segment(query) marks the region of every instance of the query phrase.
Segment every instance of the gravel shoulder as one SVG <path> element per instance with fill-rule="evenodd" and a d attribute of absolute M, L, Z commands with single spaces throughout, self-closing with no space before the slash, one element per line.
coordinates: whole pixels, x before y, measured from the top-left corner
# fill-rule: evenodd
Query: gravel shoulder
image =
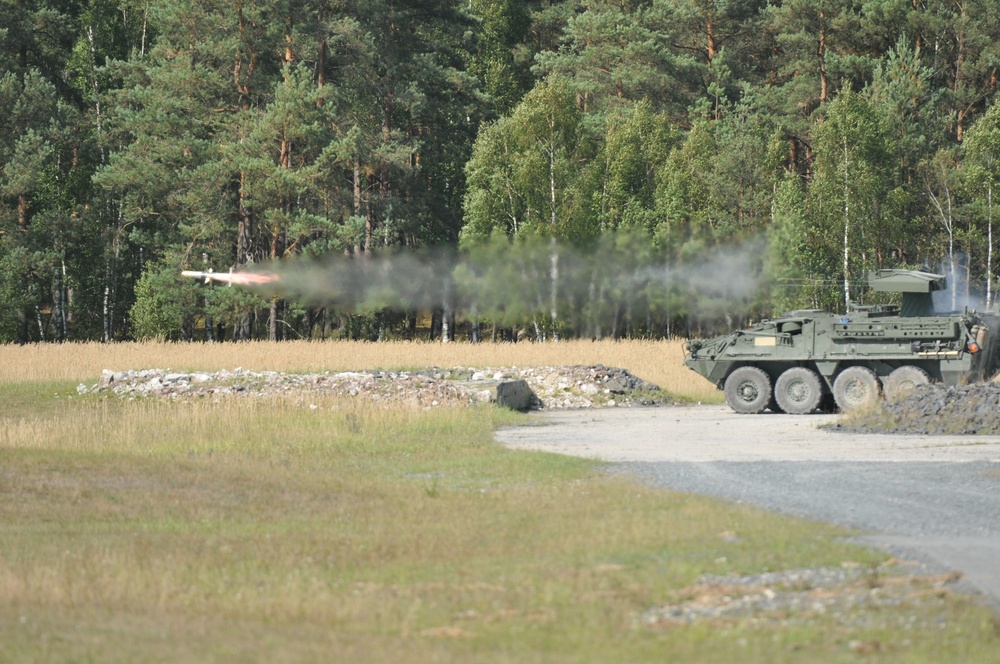
<path fill-rule="evenodd" d="M 859 529 L 862 541 L 886 549 L 898 557 L 931 565 L 936 570 L 955 570 L 963 573 L 963 586 L 980 592 L 999 609 L 1000 603 L 1000 436 L 951 436 L 863 434 L 821 429 L 819 425 L 835 423 L 837 416 L 737 415 L 724 406 L 681 407 L 549 412 L 535 416 L 532 425 L 498 430 L 497 440 L 513 448 L 541 450 L 615 462 L 620 468 L 658 486 L 713 496 Z"/>

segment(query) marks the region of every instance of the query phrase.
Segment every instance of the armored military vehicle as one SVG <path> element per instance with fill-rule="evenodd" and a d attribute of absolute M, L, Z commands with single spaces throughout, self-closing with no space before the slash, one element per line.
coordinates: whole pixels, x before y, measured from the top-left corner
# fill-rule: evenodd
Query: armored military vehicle
<path fill-rule="evenodd" d="M 852 305 L 844 316 L 818 310 L 793 311 L 743 330 L 709 340 L 692 340 L 687 343 L 685 364 L 724 391 L 728 405 L 738 413 L 780 412 L 802 414 L 834 405 L 842 411 L 855 410 L 880 398 L 897 399 L 917 385 L 934 381 L 952 385 L 986 379 L 996 370 L 1000 315 L 971 311 L 936 313 L 931 293 L 947 288 L 944 275 L 908 270 L 879 270 L 868 275 L 872 291 L 903 293 L 901 305 Z"/>

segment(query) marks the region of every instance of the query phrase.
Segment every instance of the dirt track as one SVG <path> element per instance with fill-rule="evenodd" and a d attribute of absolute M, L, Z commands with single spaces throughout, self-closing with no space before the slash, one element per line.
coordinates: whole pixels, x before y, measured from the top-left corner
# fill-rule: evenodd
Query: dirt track
<path fill-rule="evenodd" d="M 657 485 L 758 505 L 778 511 L 858 528 L 865 534 L 863 540 L 904 556 L 962 572 L 966 582 L 1000 607 L 1000 436 L 967 437 L 852 434 L 821 430 L 818 425 L 835 421 L 837 416 L 737 415 L 724 406 L 564 411 L 537 415 L 537 425 L 499 430 L 497 440 L 512 447 L 542 450 L 611 461 Z"/>

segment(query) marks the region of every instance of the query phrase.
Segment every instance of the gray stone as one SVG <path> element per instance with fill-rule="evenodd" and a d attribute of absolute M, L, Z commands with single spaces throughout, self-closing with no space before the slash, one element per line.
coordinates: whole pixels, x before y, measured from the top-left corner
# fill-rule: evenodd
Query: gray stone
<path fill-rule="evenodd" d="M 108 369 L 103 369 L 99 383 L 99 388 L 104 389 L 108 388 L 115 380 L 114 376 L 114 372 Z"/>
<path fill-rule="evenodd" d="M 604 384 L 605 389 L 610 390 L 611 393 L 620 394 L 625 393 L 628 388 L 626 380 L 619 376 L 612 376 Z"/>
<path fill-rule="evenodd" d="M 526 410 L 530 409 L 536 398 L 526 381 L 522 380 L 508 381 L 497 384 L 495 391 L 495 396 L 494 401 L 498 404 L 514 410 Z"/>

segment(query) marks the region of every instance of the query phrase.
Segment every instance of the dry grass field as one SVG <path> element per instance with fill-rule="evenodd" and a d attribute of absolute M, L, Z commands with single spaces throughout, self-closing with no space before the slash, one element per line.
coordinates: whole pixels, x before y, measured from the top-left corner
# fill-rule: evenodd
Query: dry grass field
<path fill-rule="evenodd" d="M 699 576 L 829 567 L 867 570 L 861 592 L 881 591 L 885 554 L 852 546 L 842 530 L 703 497 L 654 490 L 590 460 L 505 449 L 492 441 L 496 426 L 527 421 L 524 416 L 488 406 L 432 409 L 329 397 L 175 401 L 76 393 L 75 382 L 95 379 L 103 368 L 248 369 L 302 371 L 403 367 L 601 363 L 622 366 L 673 391 L 693 393 L 676 344 L 634 343 L 491 346 L 408 344 L 130 344 L 0 347 L 0 662 L 558 662 L 857 662 L 935 662 L 1000 660 L 1000 626 L 989 610 L 918 580 L 890 602 L 846 604 L 834 610 L 780 609 L 684 621 L 644 619 L 656 607 L 699 605 Z"/>
<path fill-rule="evenodd" d="M 200 343 L 95 343 L 41 344 L 25 346 L 0 345 L 0 382 L 95 380 L 103 369 L 120 370 L 151 368 L 170 368 L 178 371 L 232 369 L 307 372 L 438 367 L 581 365 L 599 364 L 626 369 L 678 397 L 693 401 L 722 402 L 722 394 L 704 379 L 683 366 L 683 341 L 567 341 L 543 343 L 467 343 L 383 342 L 379 343 L 336 341 L 317 342 L 295 341 L 278 343 L 256 342 L 208 344 Z"/>

